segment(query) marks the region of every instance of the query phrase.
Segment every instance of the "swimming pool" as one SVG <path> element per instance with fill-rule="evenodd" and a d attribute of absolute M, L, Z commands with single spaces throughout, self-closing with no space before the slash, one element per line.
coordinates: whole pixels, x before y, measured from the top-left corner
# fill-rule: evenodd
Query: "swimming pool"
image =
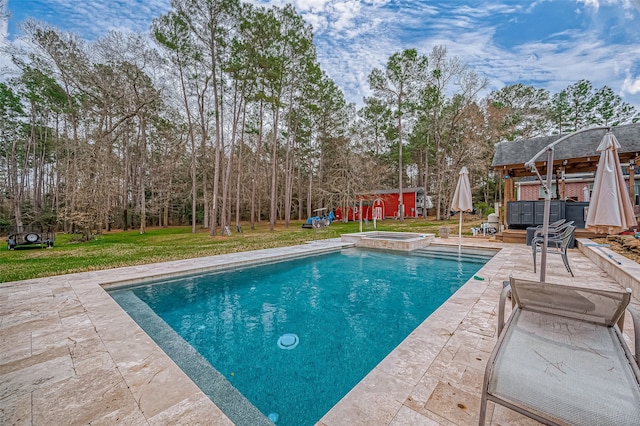
<path fill-rule="evenodd" d="M 255 424 L 255 413 L 246 414 L 248 404 L 257 407 L 264 416 L 278 417 L 277 425 L 308 425 L 317 421 L 415 328 L 476 272 L 483 264 L 424 258 L 402 253 L 348 249 L 335 253 L 205 275 L 192 276 L 112 291 L 112 295 L 192 378 L 210 397 L 236 424 Z M 240 402 L 241 408 L 233 408 L 226 400 L 242 399 L 243 395 L 251 403 Z M 196 350 L 176 341 L 181 339 Z M 175 338 L 173 330 L 181 337 Z"/>

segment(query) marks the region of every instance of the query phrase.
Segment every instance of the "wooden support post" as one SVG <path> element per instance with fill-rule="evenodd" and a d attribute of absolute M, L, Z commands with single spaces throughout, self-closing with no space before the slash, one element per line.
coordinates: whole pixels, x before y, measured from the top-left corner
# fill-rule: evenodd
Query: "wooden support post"
<path fill-rule="evenodd" d="M 635 159 L 630 160 L 629 169 L 629 193 L 631 201 L 633 206 L 635 206 L 635 166 L 640 158 L 640 157 L 636 157 Z"/>
<path fill-rule="evenodd" d="M 506 173 L 503 174 L 504 184 L 504 213 L 505 211 L 504 217 L 502 221 L 502 226 L 503 224 L 505 229 L 507 228 L 508 206 L 508 201 L 515 201 L 514 191 L 514 187 L 515 187 L 513 178 Z"/>
<path fill-rule="evenodd" d="M 640 162 L 640 155 L 635 158 L 630 160 L 629 169 L 629 193 L 632 205 L 635 213 L 636 209 L 635 198 L 635 169 L 636 165 Z M 636 216 L 636 220 L 639 227 L 640 225 L 640 216 Z"/>

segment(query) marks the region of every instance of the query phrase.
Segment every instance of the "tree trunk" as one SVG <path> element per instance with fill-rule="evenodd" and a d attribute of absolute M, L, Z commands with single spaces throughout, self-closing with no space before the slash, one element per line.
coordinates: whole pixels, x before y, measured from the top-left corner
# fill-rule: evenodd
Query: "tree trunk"
<path fill-rule="evenodd" d="M 251 201 L 250 227 L 253 231 L 255 229 L 256 215 L 257 180 L 259 170 L 259 160 L 261 156 L 262 147 L 263 125 L 263 121 L 262 119 L 264 102 L 260 101 L 258 118 L 259 117 L 258 139 L 257 144 L 255 156 L 255 160 L 253 163 L 252 184 Z"/>
<path fill-rule="evenodd" d="M 307 205 L 307 217 L 311 217 L 312 209 L 312 202 L 313 178 L 311 160 L 309 166 L 308 184 Z"/>
<path fill-rule="evenodd" d="M 242 110 L 242 101 L 238 100 L 237 91 L 234 95 L 234 106 L 232 110 L 234 111 L 231 139 L 229 150 L 229 158 L 223 183 L 222 202 L 221 225 L 224 233 L 225 228 L 230 222 L 230 212 L 227 207 L 228 195 L 230 191 L 231 181 L 231 174 L 233 167 L 235 141 L 237 137 L 238 128 L 240 120 L 240 114 Z M 239 99 L 243 99 L 241 95 Z"/>
<path fill-rule="evenodd" d="M 298 177 L 297 182 L 298 190 L 297 188 L 298 194 L 298 220 L 302 220 L 303 218 L 303 202 L 302 193 L 303 195 L 302 188 L 302 176 L 301 167 L 297 167 L 298 173 Z"/>
<path fill-rule="evenodd" d="M 278 140 L 278 132 L 279 116 L 280 110 L 278 106 L 274 104 L 273 106 L 274 110 L 273 143 L 271 157 L 272 164 L 271 173 L 271 190 L 270 197 L 271 195 L 270 210 L 270 224 L 269 228 L 271 232 L 274 230 L 277 217 L 277 170 L 278 160 L 277 156 Z"/>
<path fill-rule="evenodd" d="M 147 148 L 146 145 L 146 119 L 144 115 L 139 115 L 140 123 L 140 153 L 138 178 L 139 182 L 139 190 L 138 197 L 140 205 L 140 226 L 139 230 L 140 234 L 144 234 L 146 231 L 146 198 L 145 189 L 146 153 Z"/>
<path fill-rule="evenodd" d="M 242 120 L 240 141 L 237 165 L 236 190 L 235 220 L 236 224 L 236 230 L 239 231 L 240 229 L 240 212 L 241 190 L 241 178 L 243 170 L 243 164 L 244 138 L 246 122 L 246 112 L 247 106 L 245 101 L 243 104 L 242 113 L 243 115 Z"/>
<path fill-rule="evenodd" d="M 218 35 L 211 31 L 211 45 L 210 45 L 212 81 L 214 108 L 215 134 L 216 139 L 215 143 L 214 166 L 213 188 L 212 197 L 212 212 L 210 228 L 210 235 L 213 236 L 217 235 L 217 223 L 219 186 L 221 171 L 220 171 L 222 152 L 222 148 L 224 145 L 224 139 L 222 130 L 223 114 L 222 90 L 223 84 L 222 78 L 218 79 L 218 56 L 218 45 L 215 37 Z"/>
<path fill-rule="evenodd" d="M 398 141 L 399 145 L 398 147 L 399 157 L 398 161 L 399 167 L 399 200 L 398 211 L 400 223 L 404 221 L 404 215 L 403 192 L 403 152 L 402 129 L 402 103 L 403 99 L 401 94 L 398 99 Z M 400 91 L 402 94 L 402 87 Z"/>
<path fill-rule="evenodd" d="M 164 215 L 163 226 L 168 228 L 169 224 L 169 216 L 170 202 L 169 204 L 171 192 L 170 190 L 164 200 L 164 207 L 163 211 Z M 171 174 L 170 177 L 169 184 L 169 188 L 172 188 L 173 178 L 173 174 Z M 193 224 L 192 229 L 192 233 L 196 232 L 195 231 L 195 224 Z"/>

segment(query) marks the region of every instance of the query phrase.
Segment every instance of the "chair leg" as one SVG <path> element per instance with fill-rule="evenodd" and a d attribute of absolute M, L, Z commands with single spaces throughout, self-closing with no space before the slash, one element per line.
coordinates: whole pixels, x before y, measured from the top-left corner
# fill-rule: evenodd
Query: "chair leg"
<path fill-rule="evenodd" d="M 487 397 L 485 392 L 484 391 L 481 397 L 481 403 L 480 410 L 478 426 L 484 426 L 485 424 L 486 415 L 487 403 Z"/>
<path fill-rule="evenodd" d="M 536 273 L 536 253 L 537 251 L 535 246 L 534 244 L 532 253 L 533 255 L 533 261 L 534 273 Z"/>
<path fill-rule="evenodd" d="M 562 258 L 564 263 L 567 270 L 571 275 L 573 278 L 574 276 L 574 275 L 571 269 L 566 251 L 565 250 L 562 254 Z"/>

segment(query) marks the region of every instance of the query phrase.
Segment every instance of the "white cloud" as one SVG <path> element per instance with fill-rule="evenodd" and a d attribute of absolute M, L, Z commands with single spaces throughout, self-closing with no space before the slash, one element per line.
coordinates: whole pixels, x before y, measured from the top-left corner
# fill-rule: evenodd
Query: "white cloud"
<path fill-rule="evenodd" d="M 435 45 L 446 45 L 450 56 L 456 56 L 474 70 L 490 79 L 492 89 L 498 89 L 507 84 L 522 82 L 556 92 L 583 78 L 590 80 L 596 88 L 606 85 L 625 95 L 625 100 L 640 106 L 639 76 L 636 71 L 640 68 L 639 26 L 631 24 L 629 19 L 639 19 L 640 0 L 575 0 L 566 10 L 576 6 L 582 15 L 571 21 L 572 10 L 567 17 L 566 31 L 548 35 L 542 32 L 544 25 L 536 26 L 541 39 L 516 45 L 504 37 L 504 27 L 514 28 L 514 22 L 526 20 L 528 25 L 546 17 L 539 16 L 541 8 L 554 0 L 535 0 L 528 4 L 506 0 L 487 0 L 477 7 L 471 1 L 427 0 L 247 0 L 257 5 L 282 7 L 290 1 L 314 29 L 318 58 L 324 70 L 344 91 L 348 101 L 361 103 L 363 96 L 370 95 L 367 78 L 373 67 L 383 68 L 391 54 L 413 46 L 427 56 Z M 44 7 L 34 13 L 43 20 L 51 22 L 64 22 L 64 30 L 75 32 L 90 40 L 100 37 L 113 28 L 147 33 L 151 19 L 170 9 L 170 0 L 83 0 L 38 0 Z M 7 31 L 0 21 L 0 41 Z M 614 42 L 609 35 L 612 31 L 618 35 Z"/>
<path fill-rule="evenodd" d="M 465 16 L 475 19 L 480 19 L 496 15 L 497 14 L 509 14 L 521 9 L 522 9 L 522 6 L 515 4 L 515 5 L 496 3 L 483 3 L 480 7 L 464 6 L 458 7 L 456 11 L 458 15 Z M 529 8 L 534 6 L 536 3 Z"/>
<path fill-rule="evenodd" d="M 358 25 L 346 30 L 331 32 L 331 40 L 325 35 L 316 39 L 321 43 L 318 49 L 320 61 L 329 74 L 343 89 L 348 100 L 361 104 L 363 96 L 370 95 L 367 78 L 373 67 L 383 68 L 390 55 L 409 47 L 416 47 L 421 54 L 428 55 L 435 45 L 446 46 L 450 56 L 457 56 L 473 70 L 488 77 L 491 83 L 490 91 L 517 82 L 541 82 L 553 91 L 558 91 L 581 78 L 590 78 L 590 76 L 576 77 L 584 74 L 585 70 L 594 70 L 593 76 L 600 81 L 619 64 L 595 50 L 591 59 L 586 46 L 567 54 L 566 50 L 585 37 L 577 34 L 555 34 L 560 39 L 568 37 L 575 40 L 564 45 L 548 42 L 525 45 L 510 49 L 497 46 L 495 39 L 496 29 L 489 22 L 486 11 L 467 7 L 444 13 L 433 8 L 423 9 L 415 7 L 410 10 L 376 9 L 362 5 Z M 485 5 L 491 10 L 508 18 L 515 9 L 511 7 Z M 403 31 L 410 31 L 410 39 L 403 38 Z M 606 62 L 613 65 L 606 69 Z"/>
<path fill-rule="evenodd" d="M 640 76 L 633 77 L 628 73 L 623 83 L 621 91 L 621 96 L 628 94 L 635 95 L 640 94 Z"/>
<path fill-rule="evenodd" d="M 301 13 L 302 16 L 306 23 L 312 26 L 315 33 L 322 32 L 328 27 L 328 23 L 326 18 L 324 15 L 312 13 Z"/>
<path fill-rule="evenodd" d="M 298 0 L 293 3 L 296 9 L 300 12 L 309 12 L 318 13 L 326 11 L 327 4 L 330 0 Z"/>
<path fill-rule="evenodd" d="M 42 3 L 46 6 L 43 10 L 46 14 L 45 16 L 32 16 L 35 18 L 54 23 L 58 20 L 60 16 L 64 16 L 65 26 L 86 38 L 93 39 L 100 37 L 110 30 L 123 30 L 147 33 L 151 19 L 169 10 L 170 6 L 170 0 L 146 0 L 142 2 L 137 0 L 121 0 L 117 1 L 93 0 L 48 0 Z"/>
<path fill-rule="evenodd" d="M 2 54 L 3 49 L 7 48 L 9 43 L 8 38 L 8 23 L 9 17 L 8 13 L 7 0 L 0 0 L 0 72 L 7 67 L 11 66 L 10 58 L 6 55 Z"/>
<path fill-rule="evenodd" d="M 578 3 L 583 3 L 587 6 L 592 7 L 597 10 L 599 8 L 600 4 L 600 0 L 577 0 Z"/>
<path fill-rule="evenodd" d="M 337 31 L 341 31 L 350 28 L 354 25 L 353 21 L 359 14 L 361 7 L 359 0 L 348 0 L 350 1 L 338 2 L 333 4 L 331 15 L 335 20 L 333 26 Z"/>
<path fill-rule="evenodd" d="M 8 20 L 9 16 L 8 5 L 8 0 L 0 0 L 0 40 L 6 39 L 8 32 Z"/>
<path fill-rule="evenodd" d="M 625 9 L 635 8 L 640 12 L 640 0 L 575 0 L 579 3 L 584 3 L 586 6 L 594 8 L 597 11 L 601 5 L 605 5 L 614 6 L 621 5 Z"/>
<path fill-rule="evenodd" d="M 390 0 L 363 0 L 363 3 L 378 7 L 381 6 L 383 6 L 388 4 L 392 1 Z"/>

